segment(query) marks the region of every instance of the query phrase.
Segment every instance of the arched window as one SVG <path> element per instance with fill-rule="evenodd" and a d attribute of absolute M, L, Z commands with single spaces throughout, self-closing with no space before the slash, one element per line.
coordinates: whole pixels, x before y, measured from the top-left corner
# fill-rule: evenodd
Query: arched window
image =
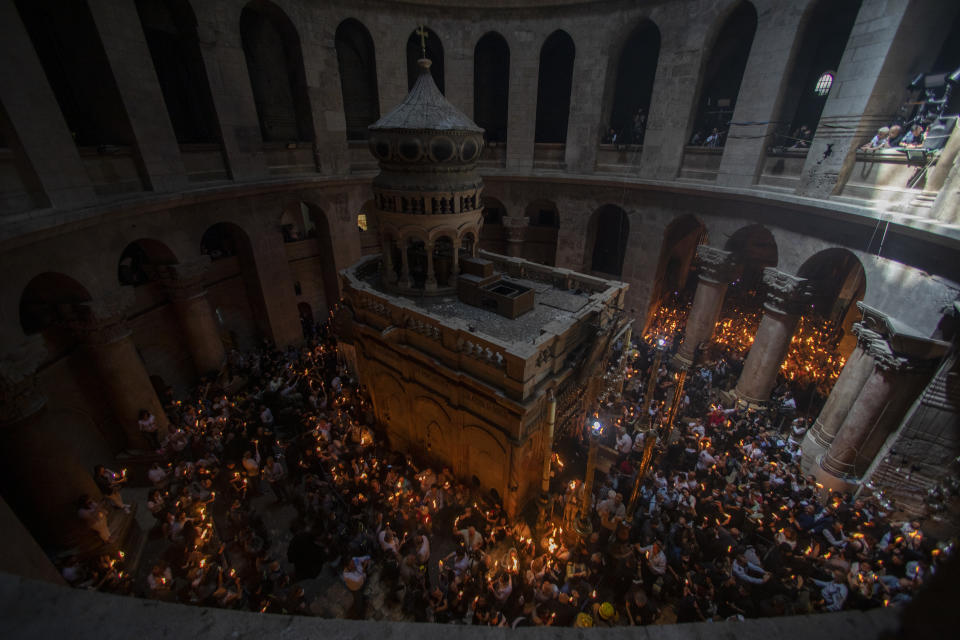
<path fill-rule="evenodd" d="M 726 140 L 725 133 L 733 114 L 756 28 L 757 18 L 756 10 L 751 3 L 744 1 L 737 6 L 726 20 L 713 45 L 701 82 L 701 88 L 693 130 L 693 140 L 706 141 L 716 128 L 720 140 L 711 146 L 722 146 Z"/>
<path fill-rule="evenodd" d="M 814 88 L 814 93 L 818 96 L 823 97 L 827 96 L 832 86 L 834 79 L 834 75 L 830 72 L 825 72 L 818 78 Z"/>
<path fill-rule="evenodd" d="M 380 115 L 374 47 L 372 39 L 367 29 L 358 20 L 348 19 L 340 24 L 336 31 L 335 40 L 345 115 L 348 140 L 363 140 L 368 138 L 367 127 L 378 119 Z"/>
<path fill-rule="evenodd" d="M 313 140 L 314 136 L 311 113 L 299 36 L 289 19 L 276 5 L 260 0 L 253 0 L 242 10 L 240 21 L 241 38 L 262 135 L 264 141 L 288 142 Z"/>
<path fill-rule="evenodd" d="M 629 144 L 642 144 L 657 66 L 660 44 L 659 30 L 651 21 L 645 20 L 635 28 L 622 49 L 617 67 L 614 99 L 608 123 L 618 134 L 617 140 Z"/>
<path fill-rule="evenodd" d="M 200 49 L 195 16 L 187 0 L 136 0 L 136 5 L 170 120 L 178 143 L 210 143 L 219 139 L 214 108 Z"/>
<path fill-rule="evenodd" d="M 128 145 L 134 142 L 132 130 L 118 89 L 95 24 L 86 2 L 71 0 L 16 0 L 16 5 L 65 120 L 78 146 L 96 146 L 110 144 Z"/>
<path fill-rule="evenodd" d="M 425 46 L 427 58 L 431 60 L 430 72 L 437 87 L 444 94 L 444 52 L 441 40 L 433 30 L 424 28 L 426 32 Z M 422 56 L 421 37 L 418 33 L 419 27 L 408 38 L 406 49 L 408 77 L 408 90 L 412 88 L 419 74 L 419 68 L 417 62 Z"/>
<path fill-rule="evenodd" d="M 850 34 L 861 4 L 861 0 L 820 0 L 811 10 L 801 33 L 800 46 L 791 71 L 779 120 L 783 123 L 778 129 L 779 134 L 774 144 L 786 147 L 805 147 L 816 128 L 834 80 L 833 70 L 838 68 Z"/>
<path fill-rule="evenodd" d="M 549 36 L 541 48 L 538 85 L 535 142 L 540 143 L 566 143 L 575 53 L 575 48 L 572 38 L 565 32 L 559 29 Z"/>
<path fill-rule="evenodd" d="M 486 131 L 486 141 L 497 142 L 507 141 L 510 50 L 508 44 L 500 34 L 492 32 L 482 37 L 477 43 L 474 53 L 474 121 Z"/>

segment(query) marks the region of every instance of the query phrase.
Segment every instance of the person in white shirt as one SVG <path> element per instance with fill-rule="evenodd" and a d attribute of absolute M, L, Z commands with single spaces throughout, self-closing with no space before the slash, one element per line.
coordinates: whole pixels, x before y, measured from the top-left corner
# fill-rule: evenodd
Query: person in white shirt
<path fill-rule="evenodd" d="M 843 573 L 838 571 L 834 573 L 834 581 L 828 582 L 815 579 L 812 581 L 817 585 L 821 587 L 821 594 L 824 604 L 824 609 L 828 611 L 838 611 L 842 610 L 848 595 L 849 590 L 845 582 Z"/>
<path fill-rule="evenodd" d="M 622 456 L 626 456 L 630 454 L 633 448 L 633 440 L 629 434 L 624 430 L 623 430 L 617 441 L 617 450 Z"/>

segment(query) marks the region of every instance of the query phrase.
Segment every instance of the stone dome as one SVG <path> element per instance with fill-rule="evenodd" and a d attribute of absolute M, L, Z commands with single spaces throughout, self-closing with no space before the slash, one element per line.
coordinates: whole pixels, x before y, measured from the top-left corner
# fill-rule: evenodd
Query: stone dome
<path fill-rule="evenodd" d="M 383 170 L 418 171 L 440 172 L 445 171 L 470 171 L 474 168 L 484 146 L 483 137 L 484 130 L 445 99 L 435 84 L 430 71 L 431 61 L 421 58 L 419 77 L 404 101 L 370 127 L 369 148 Z"/>

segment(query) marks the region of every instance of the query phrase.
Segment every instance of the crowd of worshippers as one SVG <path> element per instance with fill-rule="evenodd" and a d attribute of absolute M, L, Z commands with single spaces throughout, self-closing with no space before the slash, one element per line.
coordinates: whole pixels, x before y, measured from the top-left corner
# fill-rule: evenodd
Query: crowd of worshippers
<path fill-rule="evenodd" d="M 908 601 L 953 548 L 923 533 L 918 522 L 892 523 L 878 502 L 826 491 L 799 471 L 798 458 L 806 421 L 783 413 L 784 404 L 762 411 L 727 409 L 708 403 L 722 378 L 722 365 L 701 366 L 693 375 L 674 439 L 658 453 L 630 514 L 626 510 L 649 426 L 636 417 L 642 384 L 629 385 L 621 400 L 604 408 L 617 417 L 609 429 L 615 454 L 607 473 L 598 473 L 592 494 L 585 497 L 583 483 L 555 467 L 545 530 L 533 531 L 534 515 L 507 519 L 498 493 L 390 450 L 374 426 L 372 404 L 339 360 L 333 339 L 323 329 L 304 347 L 279 350 L 266 346 L 244 357 L 233 351 L 221 382 L 205 381 L 188 401 L 167 399 L 170 433 L 158 443 L 163 458 L 148 471 L 152 488 L 147 505 L 167 546 L 161 560 L 142 569 L 139 580 L 125 570 L 123 553 L 105 554 L 87 564 L 69 559 L 61 570 L 70 584 L 186 603 L 274 613 L 312 614 L 302 582 L 319 577 L 340 581 L 353 597 L 344 615 L 361 619 L 371 614 L 367 593 L 375 589 L 411 620 L 495 626 L 606 626 L 698 621 L 880 607 Z M 296 509 L 284 564 L 270 532 L 271 496 Z M 106 503 L 118 513 L 126 507 L 118 492 L 127 474 L 98 469 Z M 584 499 L 593 532 L 582 538 L 573 532 Z M 80 510 L 105 508 L 87 498 Z M 90 529 L 110 535 L 88 516 Z M 640 345 L 639 367 L 650 353 Z"/>

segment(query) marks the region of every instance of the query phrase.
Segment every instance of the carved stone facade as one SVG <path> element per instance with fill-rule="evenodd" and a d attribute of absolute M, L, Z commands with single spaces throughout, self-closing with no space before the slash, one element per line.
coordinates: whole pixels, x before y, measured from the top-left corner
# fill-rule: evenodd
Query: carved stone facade
<path fill-rule="evenodd" d="M 803 307 L 810 299 L 810 288 L 809 283 L 806 279 L 768 267 L 763 269 L 763 283 L 766 289 L 766 299 L 764 305 L 765 309 L 782 314 L 798 315 L 802 313 Z"/>

